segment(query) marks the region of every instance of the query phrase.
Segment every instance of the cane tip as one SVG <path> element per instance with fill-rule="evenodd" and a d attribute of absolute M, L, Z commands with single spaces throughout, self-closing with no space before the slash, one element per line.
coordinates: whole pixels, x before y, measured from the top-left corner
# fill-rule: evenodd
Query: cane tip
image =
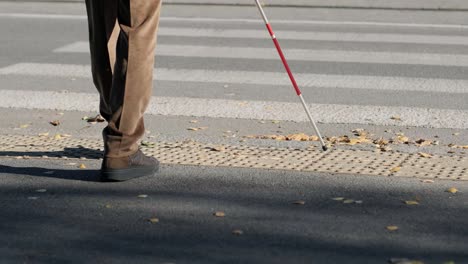
<path fill-rule="evenodd" d="M 326 146 L 322 146 L 323 151 L 327 151 L 328 149 L 328 147 Z"/>

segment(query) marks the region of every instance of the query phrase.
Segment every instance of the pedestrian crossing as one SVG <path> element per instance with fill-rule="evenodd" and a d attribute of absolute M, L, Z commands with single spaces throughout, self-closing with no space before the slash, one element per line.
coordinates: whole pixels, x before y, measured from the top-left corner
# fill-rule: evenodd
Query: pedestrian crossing
<path fill-rule="evenodd" d="M 300 62 L 312 65 L 324 62 L 337 65 L 334 73 L 300 72 L 294 75 L 307 96 L 323 89 L 330 91 L 329 96 L 333 97 L 334 93 L 346 91 L 351 98 L 358 91 L 367 91 L 369 97 L 376 98 L 376 103 L 371 105 L 332 103 L 322 104 L 316 101 L 310 104 L 312 114 L 318 122 L 333 124 L 351 123 L 356 124 L 468 129 L 468 103 L 454 107 L 449 101 L 445 108 L 421 107 L 417 105 L 379 105 L 391 91 L 402 98 L 411 92 L 429 95 L 436 101 L 442 96 L 454 98 L 468 98 L 468 65 L 468 27 L 461 25 L 404 24 L 356 22 L 309 21 L 310 30 L 296 31 L 294 21 L 281 21 L 282 29 L 276 32 L 279 41 L 306 41 L 311 48 L 295 48 L 285 47 L 285 53 L 291 65 Z M 224 98 L 206 98 L 203 92 L 203 84 L 219 84 L 220 90 L 232 85 L 258 85 L 271 87 L 271 93 L 283 89 L 291 89 L 287 75 L 276 66 L 268 70 L 254 70 L 252 65 L 260 60 L 280 63 L 274 46 L 226 45 L 230 40 L 240 42 L 246 39 L 262 42 L 270 41 L 266 30 L 253 29 L 248 25 L 261 22 L 254 20 L 245 20 L 206 18 L 170 18 L 163 18 L 159 34 L 160 43 L 157 49 L 157 58 L 164 58 L 168 65 L 177 58 L 188 62 L 201 61 L 196 66 L 184 67 L 162 67 L 156 64 L 155 71 L 155 82 L 179 83 L 187 89 L 192 89 L 191 85 L 196 82 L 201 94 L 197 97 L 188 97 L 182 93 L 178 97 L 159 95 L 154 97 L 147 113 L 157 115 L 186 116 L 221 118 L 268 119 L 303 122 L 307 120 L 299 102 L 295 103 L 280 97 L 270 101 L 248 100 L 236 100 Z M 90 65 L 73 61 L 78 56 L 89 58 L 88 41 L 77 38 L 64 45 L 50 48 L 51 59 L 59 56 L 60 60 L 49 59 L 37 62 L 19 61 L 0 68 L 0 77 L 25 78 L 47 78 L 61 80 L 78 79 L 89 80 L 90 88 L 92 84 Z M 66 93 L 50 91 L 46 88 L 39 90 L 13 90 L 2 86 L 0 93 L 0 106 L 30 109 L 49 109 L 95 111 L 98 106 L 98 98 L 92 88 L 87 93 L 70 91 Z M 405 50 L 363 51 L 340 49 L 316 49 L 314 44 L 327 42 L 377 46 L 394 43 L 421 47 L 420 52 L 405 52 Z M 398 72 L 392 74 L 380 75 L 365 70 L 364 64 L 376 68 L 389 65 L 397 67 L 406 65 L 412 72 L 410 77 Z M 82 21 L 85 27 L 84 16 L 57 15 L 51 18 L 40 14 L 12 14 L 12 18 L 22 19 L 37 18 Z M 209 68 L 203 63 L 208 59 L 224 60 L 226 65 L 235 60 L 250 66 L 239 69 L 228 67 L 216 69 Z M 434 34 L 422 33 L 390 33 L 386 31 L 375 33 L 373 26 L 380 28 L 385 27 L 394 31 L 408 27 L 434 30 Z M 363 70 L 358 74 L 344 73 L 340 68 L 343 63 Z M 323 27 L 336 24 L 350 27 L 345 33 L 338 30 L 323 31 Z M 427 77 L 427 68 L 437 72 L 436 77 Z M 220 41 L 218 45 L 212 45 L 213 41 L 200 44 L 204 39 Z M 449 53 L 443 51 L 448 46 L 454 50 Z M 448 72 L 461 72 L 455 78 Z M 226 28 L 226 22 L 238 23 Z M 402 120 L 393 120 L 391 116 L 400 116 Z M 441 52 L 432 52 L 434 48 L 441 47 Z M 8 18 L 7 14 L 0 14 L 0 18 Z M 455 29 L 460 33 L 445 32 Z M 208 27 L 199 27 L 206 22 Z M 429 45 L 431 52 L 424 50 Z M 316 25 L 320 25 L 321 30 L 317 30 Z"/>

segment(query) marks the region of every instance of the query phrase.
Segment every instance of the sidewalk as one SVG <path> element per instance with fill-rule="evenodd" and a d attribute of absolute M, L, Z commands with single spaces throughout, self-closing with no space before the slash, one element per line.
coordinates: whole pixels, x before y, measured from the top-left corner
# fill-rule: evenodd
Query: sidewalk
<path fill-rule="evenodd" d="M 320 7 L 329 8 L 352 8 L 375 9 L 400 9 L 404 10 L 408 9 L 415 10 L 439 10 L 468 11 L 468 1 L 464 0 L 414 0 L 410 1 L 406 0 L 326 0 L 261 0 L 267 6 L 290 7 L 305 7 L 316 8 Z M 247 5 L 252 6 L 255 4 L 254 0 L 164 0 L 164 4 L 190 5 L 188 4 L 201 5 Z M 25 2 L 82 2 L 85 0 L 25 0 Z M 9 1 L 7 0 L 0 0 L 0 1 Z"/>

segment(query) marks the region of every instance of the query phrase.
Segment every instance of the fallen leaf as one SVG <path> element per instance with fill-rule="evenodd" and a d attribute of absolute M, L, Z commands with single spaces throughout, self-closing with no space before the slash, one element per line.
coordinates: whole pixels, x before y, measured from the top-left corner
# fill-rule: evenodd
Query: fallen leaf
<path fill-rule="evenodd" d="M 47 131 L 46 133 L 41 133 L 37 135 L 40 137 L 45 137 L 49 136 L 49 134 Z"/>
<path fill-rule="evenodd" d="M 423 146 L 428 146 L 432 144 L 432 141 L 431 140 L 419 139 L 414 142 L 420 147 Z"/>
<path fill-rule="evenodd" d="M 389 260 L 389 263 L 392 264 L 424 264 L 423 262 L 415 260 L 411 260 L 406 258 L 393 258 Z"/>
<path fill-rule="evenodd" d="M 450 188 L 445 191 L 453 194 L 454 194 L 458 192 L 458 189 L 457 189 L 453 187 Z"/>
<path fill-rule="evenodd" d="M 318 136 L 314 135 L 309 137 L 309 141 L 319 141 L 320 140 Z"/>
<path fill-rule="evenodd" d="M 198 123 L 200 121 L 196 120 L 192 120 L 188 122 L 192 123 Z"/>
<path fill-rule="evenodd" d="M 149 196 L 145 194 L 141 194 L 136 197 L 141 198 L 146 198 Z"/>
<path fill-rule="evenodd" d="M 79 167 L 79 169 L 86 169 L 86 165 L 84 164 L 80 164 Z"/>
<path fill-rule="evenodd" d="M 301 200 L 296 200 L 298 201 L 294 201 L 293 204 L 298 205 L 305 205 L 305 201 Z"/>
<path fill-rule="evenodd" d="M 226 150 L 226 147 L 222 146 L 215 146 L 213 147 L 208 147 L 208 149 L 212 150 L 210 151 L 222 152 Z"/>
<path fill-rule="evenodd" d="M 59 126 L 61 124 L 59 120 L 53 120 L 55 121 L 51 121 L 48 123 L 54 126 Z"/>
<path fill-rule="evenodd" d="M 311 138 L 307 135 L 303 133 L 300 133 L 296 134 L 291 134 L 286 136 L 286 140 L 291 141 L 309 141 L 310 139 Z"/>
<path fill-rule="evenodd" d="M 187 130 L 192 131 L 198 131 L 199 129 L 194 127 L 190 127 L 188 128 L 187 129 Z"/>
<path fill-rule="evenodd" d="M 387 226 L 386 229 L 390 231 L 395 231 L 399 229 L 399 227 L 397 226 L 390 225 L 392 226 Z"/>
<path fill-rule="evenodd" d="M 143 141 L 142 140 L 141 145 L 146 147 L 151 148 L 155 147 L 155 145 L 156 143 L 148 141 Z"/>
<path fill-rule="evenodd" d="M 458 132 L 454 133 L 453 132 L 453 136 L 459 136 L 461 134 Z"/>
<path fill-rule="evenodd" d="M 407 143 L 409 142 L 409 138 L 403 135 L 398 135 L 397 137 L 397 141 L 401 143 Z"/>
<path fill-rule="evenodd" d="M 418 152 L 418 155 L 421 157 L 426 158 L 430 158 L 433 156 L 430 154 L 422 152 Z"/>
<path fill-rule="evenodd" d="M 419 205 L 419 202 L 417 201 L 411 200 L 407 200 L 409 201 L 405 201 L 405 204 L 410 205 Z"/>
<path fill-rule="evenodd" d="M 109 209 L 113 207 L 112 206 L 108 204 L 107 205 L 106 203 L 105 208 Z"/>
<path fill-rule="evenodd" d="M 89 123 L 98 123 L 105 122 L 105 119 L 100 115 L 98 115 L 94 117 L 85 117 L 87 118 L 83 120 L 85 120 Z"/>
<path fill-rule="evenodd" d="M 397 121 L 402 121 L 401 117 L 397 115 L 393 116 L 389 119 L 391 119 Z"/>
<path fill-rule="evenodd" d="M 342 202 L 345 204 L 350 204 L 355 202 L 355 201 L 351 199 L 347 199 Z"/>
<path fill-rule="evenodd" d="M 390 172 L 395 173 L 401 170 L 401 167 L 395 167 L 391 169 Z"/>
<path fill-rule="evenodd" d="M 62 137 L 60 134 L 56 134 L 54 137 L 55 140 L 59 140 L 63 138 Z"/>
<path fill-rule="evenodd" d="M 275 124 L 279 124 L 281 122 L 277 120 L 273 120 L 272 123 Z"/>
<path fill-rule="evenodd" d="M 225 217 L 225 213 L 221 211 L 218 211 L 213 214 L 213 215 L 217 217 Z"/>
<path fill-rule="evenodd" d="M 149 222 L 153 224 L 158 223 L 159 223 L 159 219 L 157 218 L 151 218 L 147 220 Z"/>
<path fill-rule="evenodd" d="M 426 179 L 427 180 L 423 180 L 420 182 L 425 183 L 434 183 L 434 180 L 430 180 Z"/>
<path fill-rule="evenodd" d="M 234 235 L 239 236 L 244 234 L 244 232 L 242 230 L 236 229 L 237 230 L 233 230 L 232 233 Z"/>
<path fill-rule="evenodd" d="M 338 201 L 342 201 L 346 199 L 343 197 L 334 197 L 336 198 L 332 198 L 332 200 Z"/>
<path fill-rule="evenodd" d="M 24 124 L 19 126 L 21 127 L 19 128 L 26 128 L 30 126 L 29 124 Z"/>

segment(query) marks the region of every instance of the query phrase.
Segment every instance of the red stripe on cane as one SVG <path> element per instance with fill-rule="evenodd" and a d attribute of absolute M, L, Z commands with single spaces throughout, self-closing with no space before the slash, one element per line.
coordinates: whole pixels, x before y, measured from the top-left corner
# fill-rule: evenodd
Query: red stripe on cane
<path fill-rule="evenodd" d="M 275 35 L 272 28 L 270 24 L 266 24 L 266 26 L 270 34 L 274 39 L 275 37 Z"/>
<path fill-rule="evenodd" d="M 271 33 L 272 33 L 273 41 L 278 52 L 285 68 L 291 81 L 294 88 L 298 96 L 302 95 L 301 94 L 301 92 L 296 81 L 292 72 L 283 53 L 279 43 L 277 39 L 274 36 L 274 34 L 272 30 L 271 31 L 271 26 L 268 25 L 268 28 Z"/>

